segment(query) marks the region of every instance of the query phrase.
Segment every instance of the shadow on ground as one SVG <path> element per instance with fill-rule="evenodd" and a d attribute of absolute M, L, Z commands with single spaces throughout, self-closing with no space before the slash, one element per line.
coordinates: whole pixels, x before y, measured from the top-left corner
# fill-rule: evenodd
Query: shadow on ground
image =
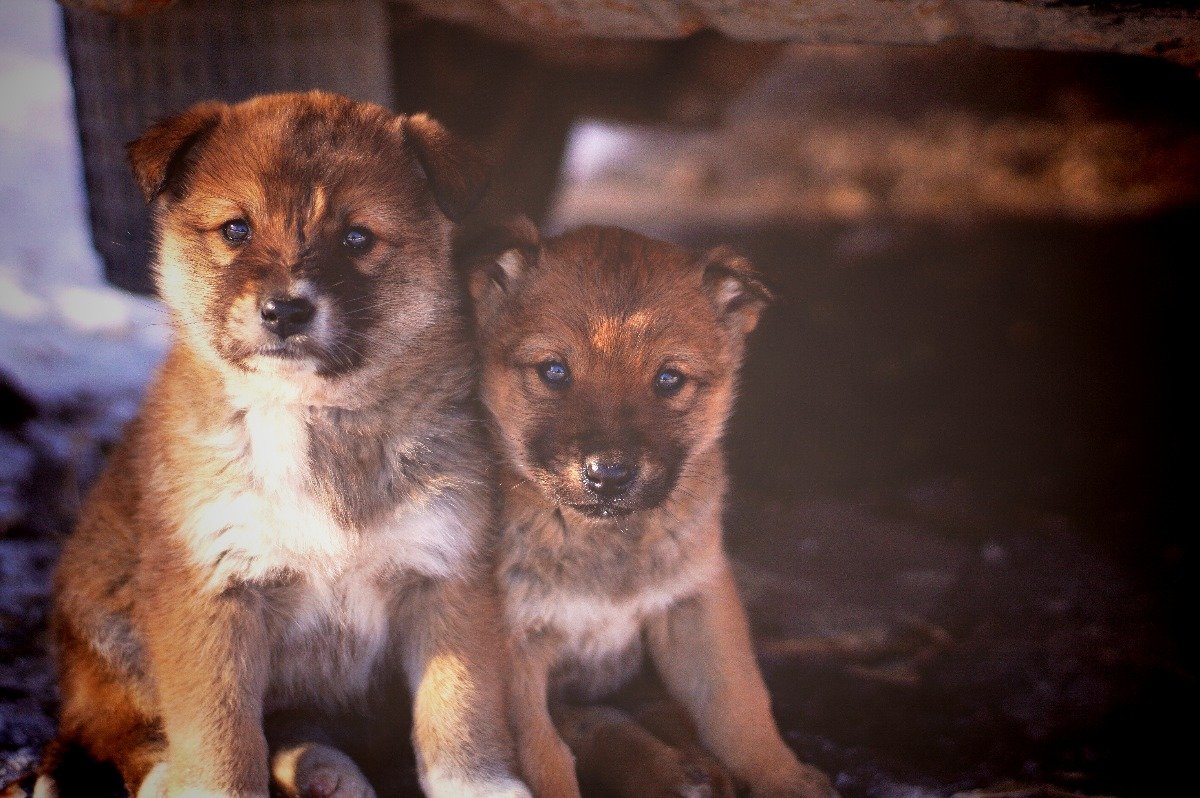
<path fill-rule="evenodd" d="M 730 436 L 736 485 L 729 546 L 739 558 L 780 718 L 800 751 L 834 774 L 845 796 L 900 795 L 898 784 L 945 794 L 1014 779 L 1124 796 L 1175 794 L 1185 783 L 1186 744 L 1177 735 L 1195 700 L 1194 674 L 1185 667 L 1181 602 L 1195 550 L 1182 524 L 1181 483 L 1168 466 L 1182 420 L 1181 380 L 1172 366 L 1183 356 L 1183 297 L 1178 256 L 1200 217 L 1190 210 L 1151 221 L 1105 226 L 1004 221 L 963 231 L 925 225 L 832 226 L 705 231 L 704 238 L 732 240 L 777 278 L 784 298 L 758 334 L 744 376 L 745 391 Z"/>

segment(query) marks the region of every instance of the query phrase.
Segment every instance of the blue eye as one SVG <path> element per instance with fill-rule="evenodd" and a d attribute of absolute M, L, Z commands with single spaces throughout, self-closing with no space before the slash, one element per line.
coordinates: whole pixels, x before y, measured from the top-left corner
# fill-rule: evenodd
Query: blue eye
<path fill-rule="evenodd" d="M 374 239 L 372 233 L 364 228 L 360 227 L 352 227 L 348 229 L 343 238 L 342 244 L 349 249 L 359 251 L 363 251 L 370 247 Z"/>
<path fill-rule="evenodd" d="M 659 371 L 654 380 L 654 389 L 661 396 L 671 396 L 679 392 L 686 381 L 685 376 L 677 370 L 671 369 L 663 369 Z"/>
<path fill-rule="evenodd" d="M 246 242 L 251 237 L 251 229 L 249 223 L 242 219 L 236 219 L 226 222 L 221 228 L 222 235 L 229 243 L 239 244 Z"/>
<path fill-rule="evenodd" d="M 569 384 L 570 378 L 569 372 L 565 364 L 556 360 L 548 360 L 538 365 L 537 368 L 539 375 L 546 384 L 555 388 L 561 388 L 565 387 Z"/>

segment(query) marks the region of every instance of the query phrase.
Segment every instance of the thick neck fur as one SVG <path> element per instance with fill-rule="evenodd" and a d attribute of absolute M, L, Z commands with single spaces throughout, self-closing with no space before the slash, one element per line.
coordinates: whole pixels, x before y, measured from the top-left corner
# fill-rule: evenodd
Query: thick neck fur
<path fill-rule="evenodd" d="M 385 362 L 332 380 L 296 370 L 274 374 L 245 372 L 197 353 L 183 342 L 176 343 L 148 400 L 148 411 L 170 417 L 170 423 L 153 425 L 164 438 L 164 448 L 177 456 L 212 460 L 215 468 L 229 467 L 263 491 L 286 498 L 301 495 L 311 498 L 345 528 L 366 528 L 415 495 L 460 490 L 464 470 L 471 475 L 484 466 L 475 446 L 474 420 L 469 411 L 472 356 L 459 326 L 449 321 L 428 331 L 425 340 L 412 342 L 404 362 Z"/>

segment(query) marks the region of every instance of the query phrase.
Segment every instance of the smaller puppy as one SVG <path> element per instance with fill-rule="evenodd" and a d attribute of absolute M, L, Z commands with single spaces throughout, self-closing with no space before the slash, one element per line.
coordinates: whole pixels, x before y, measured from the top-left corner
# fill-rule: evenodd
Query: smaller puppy
<path fill-rule="evenodd" d="M 468 284 L 476 309 L 478 342 L 483 360 L 482 398 L 494 422 L 502 455 L 502 532 L 498 576 L 516 661 L 510 712 L 525 777 L 538 796 L 578 796 L 577 777 L 610 793 L 626 795 L 703 795 L 720 786 L 697 776 L 696 760 L 683 755 L 687 740 L 657 726 L 654 733 L 613 707 L 570 708 L 564 699 L 595 700 L 624 683 L 640 665 L 643 642 L 667 690 L 684 706 L 703 745 L 754 795 L 826 798 L 835 794 L 823 773 L 798 762 L 777 731 L 722 542 L 721 521 L 726 478 L 720 439 L 732 406 L 745 337 L 754 327 L 771 293 L 747 261 L 722 247 L 696 257 L 681 248 L 618 229 L 589 227 L 543 241 L 528 222 L 518 222 L 482 251 L 500 254 L 471 257 Z"/>

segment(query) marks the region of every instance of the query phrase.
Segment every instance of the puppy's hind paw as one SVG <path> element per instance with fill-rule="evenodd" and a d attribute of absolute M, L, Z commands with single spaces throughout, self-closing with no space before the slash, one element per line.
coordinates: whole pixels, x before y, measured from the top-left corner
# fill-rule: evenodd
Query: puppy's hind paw
<path fill-rule="evenodd" d="M 786 783 L 773 785 L 755 785 L 751 790 L 751 798 L 840 798 L 829 779 L 824 773 L 813 767 L 801 764 L 797 770 L 789 774 Z"/>
<path fill-rule="evenodd" d="M 671 798 L 720 798 L 720 793 L 716 792 L 707 774 L 701 770 L 691 765 L 685 765 L 682 771 L 681 778 L 670 790 Z"/>
<path fill-rule="evenodd" d="M 684 772 L 690 782 L 682 785 L 677 794 L 682 798 L 734 798 L 736 792 L 730 775 L 717 761 L 705 752 L 697 750 L 681 750 L 685 757 Z"/>
<path fill-rule="evenodd" d="M 354 761 L 340 750 L 321 744 L 307 743 L 288 748 L 276 754 L 272 763 L 272 772 L 280 791 L 289 798 L 375 798 L 374 790 Z"/>
<path fill-rule="evenodd" d="M 621 770 L 621 776 L 605 786 L 606 793 L 624 796 L 644 796 L 648 798 L 733 798 L 729 783 L 720 773 L 712 771 L 700 757 L 688 757 L 684 752 L 662 743 L 656 743 L 659 749 L 645 752 L 642 760 L 631 766 L 627 763 L 609 763 L 613 770 Z"/>

